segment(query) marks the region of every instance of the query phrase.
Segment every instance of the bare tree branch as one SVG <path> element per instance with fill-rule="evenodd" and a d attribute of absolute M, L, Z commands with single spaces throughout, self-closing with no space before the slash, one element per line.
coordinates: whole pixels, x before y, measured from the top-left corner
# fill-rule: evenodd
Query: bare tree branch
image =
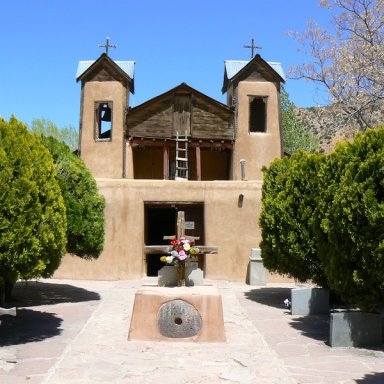
<path fill-rule="evenodd" d="M 348 121 L 352 119 L 359 125 L 361 130 L 378 123 L 373 120 L 373 111 L 378 102 L 384 98 L 384 0 L 321 0 L 320 5 L 329 9 L 332 14 L 331 18 L 334 31 L 332 32 L 320 27 L 313 21 L 308 23 L 308 29 L 301 33 L 291 33 L 294 38 L 303 45 L 310 58 L 309 62 L 297 66 L 289 71 L 289 77 L 296 79 L 306 79 L 314 82 L 328 93 L 330 103 L 338 103 Z"/>

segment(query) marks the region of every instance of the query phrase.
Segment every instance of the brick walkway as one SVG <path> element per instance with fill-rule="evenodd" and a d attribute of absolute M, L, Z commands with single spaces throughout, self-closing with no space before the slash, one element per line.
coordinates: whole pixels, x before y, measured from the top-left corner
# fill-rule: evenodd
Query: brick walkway
<path fill-rule="evenodd" d="M 44 280 L 37 283 L 21 284 L 15 290 L 16 304 L 19 308 L 17 317 L 3 317 L 0 329 L 0 384 L 37 383 L 62 384 L 68 383 L 191 384 L 205 383 L 248 384 L 289 384 L 293 383 L 372 384 L 384 383 L 384 351 L 357 349 L 330 348 L 326 343 L 328 335 L 328 316 L 311 316 L 305 317 L 291 316 L 282 306 L 283 300 L 289 296 L 290 285 L 270 285 L 258 288 L 241 284 L 219 281 L 209 282 L 217 285 L 222 295 L 227 343 L 204 343 L 131 341 L 127 339 L 135 291 L 143 284 L 154 283 L 155 279 L 147 279 L 110 282 L 59 280 Z"/>

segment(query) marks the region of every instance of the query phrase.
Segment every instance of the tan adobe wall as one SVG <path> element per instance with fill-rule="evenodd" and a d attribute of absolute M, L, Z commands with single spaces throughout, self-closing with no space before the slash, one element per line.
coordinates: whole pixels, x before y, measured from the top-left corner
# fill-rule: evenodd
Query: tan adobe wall
<path fill-rule="evenodd" d="M 74 256 L 66 255 L 55 274 L 55 278 L 90 279 L 98 279 L 113 280 L 145 276 L 144 237 L 144 202 L 172 201 L 183 202 L 204 202 L 205 220 L 205 245 L 218 245 L 219 253 L 206 256 L 206 278 L 224 279 L 245 282 L 247 275 L 247 271 L 251 248 L 258 247 L 261 239 L 261 235 L 258 223 L 261 206 L 261 182 L 208 181 L 206 182 L 190 181 L 132 180 L 123 179 L 117 180 L 97 179 L 99 190 L 106 198 L 106 239 L 104 251 L 98 260 L 93 261 L 83 260 Z M 239 194 L 244 195 L 242 207 L 239 207 Z"/>
<path fill-rule="evenodd" d="M 120 83 L 116 81 L 104 81 L 102 82 L 92 81 L 84 84 L 82 91 L 83 108 L 82 108 L 80 140 L 81 140 L 81 157 L 94 177 L 100 177 L 121 178 L 123 174 L 123 123 L 126 104 L 127 106 L 127 92 L 125 87 Z M 113 116 L 112 141 L 95 141 L 94 128 L 95 121 L 94 116 L 95 101 L 113 101 Z"/>
<path fill-rule="evenodd" d="M 251 180 L 260 180 L 263 178 L 261 170 L 262 166 L 270 164 L 276 157 L 281 157 L 281 144 L 279 118 L 279 95 L 276 84 L 263 81 L 255 82 L 243 81 L 238 84 L 237 91 L 238 96 L 237 103 L 237 133 L 233 156 L 233 180 L 241 180 L 241 174 L 240 159 L 246 159 L 245 169 L 246 179 Z M 267 113 L 267 129 L 265 133 L 253 132 L 249 132 L 249 96 L 268 96 Z"/>

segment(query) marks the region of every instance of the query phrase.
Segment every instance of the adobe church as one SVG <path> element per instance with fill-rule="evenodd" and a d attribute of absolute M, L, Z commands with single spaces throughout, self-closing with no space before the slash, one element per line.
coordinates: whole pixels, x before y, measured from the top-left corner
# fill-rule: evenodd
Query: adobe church
<path fill-rule="evenodd" d="M 284 74 L 280 63 L 268 63 L 257 54 L 249 61 L 225 61 L 222 92 L 227 94 L 227 105 L 215 100 L 184 83 L 135 107 L 130 106 L 129 96 L 135 92 L 134 61 L 114 61 L 109 57 L 108 50 L 95 61 L 83 61 L 79 63 L 76 80 L 81 83 L 80 114 L 80 155 L 95 178 L 100 192 L 106 199 L 106 230 L 104 251 L 97 260 L 84 260 L 67 254 L 55 274 L 55 278 L 92 279 L 109 280 L 156 276 L 161 267 L 160 254 L 146 253 L 146 246 L 168 244 L 162 237 L 176 234 L 177 211 L 185 211 L 185 235 L 199 237 L 195 244 L 218 246 L 218 253 L 201 255 L 199 261 L 206 278 L 246 282 L 251 249 L 260 247 L 261 233 L 258 223 L 261 207 L 262 167 L 282 155 L 280 111 L 280 84 L 284 82 Z"/>

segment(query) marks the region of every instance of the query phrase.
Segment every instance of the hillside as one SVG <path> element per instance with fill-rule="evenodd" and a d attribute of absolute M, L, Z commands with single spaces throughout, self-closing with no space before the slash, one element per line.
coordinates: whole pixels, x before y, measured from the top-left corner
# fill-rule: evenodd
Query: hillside
<path fill-rule="evenodd" d="M 346 121 L 340 108 L 336 105 L 329 105 L 331 106 L 304 108 L 296 108 L 296 113 L 299 119 L 303 121 L 305 125 L 309 126 L 310 128 L 319 139 L 319 143 L 320 149 L 327 153 L 333 150 L 338 141 L 347 140 L 352 140 L 356 133 L 360 131 L 357 121 L 352 119 Z M 384 122 L 384 101 L 381 104 L 373 109 L 370 119 L 372 122 L 372 127 L 376 127 Z"/>

